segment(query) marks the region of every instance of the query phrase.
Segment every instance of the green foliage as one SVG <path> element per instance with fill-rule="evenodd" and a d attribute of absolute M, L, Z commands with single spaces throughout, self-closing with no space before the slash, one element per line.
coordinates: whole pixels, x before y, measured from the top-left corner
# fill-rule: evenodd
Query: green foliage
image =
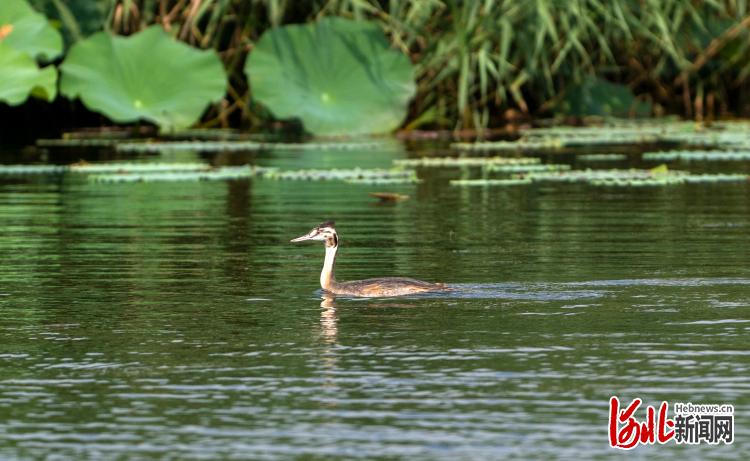
<path fill-rule="evenodd" d="M 527 114 L 548 113 L 559 101 L 559 96 L 591 75 L 606 76 L 611 82 L 626 84 L 638 94 L 648 93 L 659 110 L 677 110 L 689 115 L 703 116 L 738 103 L 728 95 L 726 88 L 747 87 L 750 71 L 749 11 L 745 2 L 699 2 L 684 0 L 635 2 L 631 0 L 575 0 L 562 2 L 553 0 L 516 1 L 406 0 L 402 2 L 380 2 L 373 0 L 341 0 L 334 3 L 338 13 L 371 14 L 381 18 L 396 44 L 417 56 L 419 92 L 414 109 L 415 119 L 435 123 L 453 122 L 454 126 L 479 128 L 500 123 L 503 109 L 510 107 Z"/>
<path fill-rule="evenodd" d="M 59 24 L 66 43 L 70 45 L 76 41 L 102 30 L 115 2 L 108 0 L 30 0 L 31 4 L 39 11 L 43 13 L 51 20 Z"/>
<path fill-rule="evenodd" d="M 115 122 L 124 123 L 145 120 L 155 123 L 163 130 L 172 131 L 186 128 L 197 121 L 210 102 L 217 101 L 223 97 L 226 87 L 226 76 L 220 60 L 214 52 L 198 50 L 173 39 L 159 26 L 153 26 L 130 37 L 118 37 L 102 32 L 74 44 L 61 67 L 61 92 L 71 99 L 79 97 L 89 109 L 103 113 Z"/>
<path fill-rule="evenodd" d="M 253 49 L 246 63 L 245 70 L 249 77 L 253 98 L 267 106 L 280 119 L 300 118 L 307 130 L 317 135 L 351 135 L 389 132 L 398 127 L 405 117 L 408 103 L 415 91 L 412 65 L 404 54 L 391 49 L 384 35 L 375 23 L 337 18 L 326 18 L 312 24 L 284 26 L 267 31 Z"/>
<path fill-rule="evenodd" d="M 41 59 L 45 61 L 50 61 L 60 55 L 63 47 L 61 35 L 49 23 L 45 16 L 37 12 L 24 0 L 3 0 L 0 4 L 0 26 L 8 31 L 0 34 L 1 40 L 4 44 L 23 52 L 36 59 Z"/>
<path fill-rule="evenodd" d="M 640 114 L 647 106 L 627 103 L 633 96 L 652 107 L 655 114 L 674 113 L 698 118 L 748 114 L 750 87 L 750 9 L 745 2 L 728 2 L 601 0 L 466 1 L 454 0 L 328 0 L 320 2 L 294 2 L 283 0 L 30 0 L 33 5 L 57 20 L 70 43 L 102 29 L 126 36 L 158 23 L 174 37 L 193 46 L 218 50 L 231 77 L 225 102 L 210 109 L 205 126 L 261 125 L 270 117 L 262 105 L 247 103 L 253 98 L 262 101 L 263 94 L 248 90 L 242 64 L 248 50 L 263 51 L 261 35 L 272 27 L 310 22 L 332 17 L 374 21 L 389 39 L 390 45 L 409 55 L 414 65 L 418 93 L 409 107 L 407 128 L 440 127 L 480 129 L 525 117 L 554 114 Z M 327 50 L 304 48 L 304 58 L 323 55 Z M 0 10 L 23 3 L 19 0 L 0 0 Z M 278 94 L 288 92 L 285 84 Z"/>
<path fill-rule="evenodd" d="M 556 109 L 557 113 L 579 116 L 587 116 L 596 115 L 600 116 L 621 117 L 635 116 L 642 117 L 651 115 L 652 109 L 651 105 L 645 102 L 637 100 L 630 89 L 624 85 L 612 83 L 599 77 L 588 76 L 579 84 L 571 86 L 566 92 L 565 96 Z"/>
<path fill-rule="evenodd" d="M 35 11 L 23 0 L 4 0 L 0 5 L 0 101 L 12 105 L 18 105 L 26 101 L 30 95 L 49 101 L 55 100 L 56 92 L 57 70 L 51 66 L 40 69 L 35 59 L 51 60 L 62 52 L 62 40 L 59 33 L 51 27 L 45 17 Z"/>
<path fill-rule="evenodd" d="M 40 69 L 34 59 L 25 53 L 0 42 L 0 88 L 0 101 L 12 105 L 17 105 L 25 102 L 30 95 L 49 101 L 55 100 L 56 92 L 57 73 L 55 68 L 51 66 Z"/>

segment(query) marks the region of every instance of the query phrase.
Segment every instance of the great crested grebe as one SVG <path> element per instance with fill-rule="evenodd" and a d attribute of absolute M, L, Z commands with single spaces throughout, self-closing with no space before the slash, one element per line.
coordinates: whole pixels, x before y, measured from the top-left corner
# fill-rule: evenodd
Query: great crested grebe
<path fill-rule="evenodd" d="M 374 278 L 362 280 L 345 282 L 337 282 L 334 277 L 334 269 L 339 240 L 333 221 L 327 221 L 317 226 L 305 235 L 291 240 L 293 243 L 311 240 L 324 242 L 326 250 L 324 264 L 320 277 L 320 283 L 323 290 L 332 294 L 363 297 L 386 297 L 438 291 L 449 291 L 450 289 L 443 284 L 427 282 L 409 278 L 396 277 Z"/>

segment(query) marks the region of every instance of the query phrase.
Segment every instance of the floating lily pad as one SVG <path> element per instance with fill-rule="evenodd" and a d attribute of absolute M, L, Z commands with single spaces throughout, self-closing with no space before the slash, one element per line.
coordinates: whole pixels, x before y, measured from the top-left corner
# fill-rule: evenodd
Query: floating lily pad
<path fill-rule="evenodd" d="M 723 131 L 707 130 L 698 132 L 668 133 L 663 136 L 661 140 L 691 146 L 696 146 L 726 148 L 750 148 L 750 137 L 747 131 Z"/>
<path fill-rule="evenodd" d="M 23 52 L 33 58 L 49 61 L 60 55 L 63 49 L 62 37 L 58 31 L 52 27 L 45 16 L 37 12 L 24 0 L 1 0 L 0 5 L 0 27 L 2 31 L 0 42 L 10 47 Z M 5 70 L 3 67 L 3 78 Z"/>
<path fill-rule="evenodd" d="M 533 182 L 531 178 L 512 178 L 510 179 L 465 179 L 451 180 L 449 184 L 457 186 L 510 186 L 527 185 Z"/>
<path fill-rule="evenodd" d="M 176 172 L 174 173 L 188 172 L 207 171 L 212 169 L 211 165 L 203 163 L 93 163 L 91 164 L 74 164 L 69 166 L 69 171 L 88 174 L 105 173 L 133 174 L 138 173 L 155 173 Z"/>
<path fill-rule="evenodd" d="M 721 151 L 717 150 L 709 151 L 676 151 L 648 152 L 643 154 L 643 159 L 651 161 L 673 161 L 677 160 L 684 161 L 750 161 L 750 150 L 746 151 Z"/>
<path fill-rule="evenodd" d="M 24 176 L 29 175 L 57 175 L 69 171 L 69 167 L 64 165 L 0 165 L 0 176 L 15 176 L 20 175 Z"/>
<path fill-rule="evenodd" d="M 285 171 L 277 171 L 269 173 L 267 177 L 271 179 L 285 180 L 319 181 L 330 180 L 353 181 L 372 183 L 370 184 L 392 184 L 388 181 L 409 182 L 413 182 L 417 180 L 416 174 L 413 170 L 393 169 L 366 169 L 354 168 L 356 169 L 307 170 Z"/>
<path fill-rule="evenodd" d="M 247 59 L 245 71 L 249 77 L 253 98 L 268 107 L 278 119 L 299 118 L 306 130 L 316 135 L 349 135 L 390 132 L 398 127 L 406 115 L 408 103 L 415 93 L 414 71 L 408 57 L 392 48 L 377 23 L 329 17 L 312 24 L 292 25 L 271 29 L 263 35 Z"/>
<path fill-rule="evenodd" d="M 57 71 L 51 66 L 40 69 L 35 60 L 30 56 L 22 51 L 9 47 L 0 40 L 0 101 L 12 105 L 19 105 L 26 101 L 30 95 L 49 101 L 55 100 L 56 92 Z"/>
<path fill-rule="evenodd" d="M 69 139 L 64 138 L 60 139 L 38 139 L 35 144 L 40 147 L 61 148 L 70 148 L 79 147 L 83 148 L 88 147 L 94 147 L 98 148 L 105 147 L 112 147 L 122 140 L 117 139 L 97 138 L 75 138 Z"/>
<path fill-rule="evenodd" d="M 707 184 L 714 183 L 747 182 L 750 176 L 741 174 L 698 174 L 694 175 L 684 171 L 640 170 L 630 169 L 632 170 L 581 170 L 558 172 L 531 172 L 520 178 L 500 179 L 470 179 L 452 180 L 450 184 L 460 186 L 510 186 L 549 182 L 566 183 L 581 183 L 593 186 L 616 187 L 652 187 L 685 184 Z"/>
<path fill-rule="evenodd" d="M 416 184 L 422 182 L 415 176 L 411 177 L 395 178 L 361 178 L 351 179 L 345 180 L 346 183 L 351 184 L 378 185 L 395 185 Z"/>
<path fill-rule="evenodd" d="M 663 131 L 633 129 L 585 128 L 566 128 L 558 130 L 546 129 L 525 131 L 521 139 L 514 141 L 491 141 L 468 143 L 454 143 L 450 147 L 457 150 L 472 151 L 525 152 L 556 151 L 566 149 L 605 146 L 614 146 L 666 142 Z"/>
<path fill-rule="evenodd" d="M 708 126 L 691 122 L 668 121 L 654 121 L 647 125 L 637 121 L 632 122 L 580 127 L 565 126 L 522 130 L 521 143 L 558 143 L 561 147 L 570 148 L 610 145 L 627 145 L 653 143 L 677 145 L 681 144 L 729 149 L 750 149 L 750 126 L 745 122 L 719 122 Z M 500 146 L 510 150 L 510 146 Z"/>
<path fill-rule="evenodd" d="M 596 186 L 641 187 L 659 186 L 681 184 L 713 183 L 722 182 L 748 182 L 748 176 L 740 174 L 691 174 L 684 171 L 668 170 L 660 167 L 649 170 L 580 170 L 557 173 L 531 173 L 528 177 L 534 182 L 581 182 Z"/>
<path fill-rule="evenodd" d="M 245 166 L 229 167 L 223 167 L 207 171 L 147 173 L 133 174 L 128 173 L 97 175 L 90 176 L 91 180 L 98 182 L 114 183 L 133 182 L 172 182 L 195 181 L 218 181 L 244 179 L 251 178 L 265 173 L 271 169 L 246 165 Z"/>
<path fill-rule="evenodd" d="M 464 151 L 533 152 L 583 149 L 606 146 L 628 146 L 648 144 L 656 144 L 664 148 L 673 148 L 691 146 L 716 147 L 724 150 L 743 151 L 750 152 L 750 125 L 746 122 L 721 122 L 708 125 L 669 120 L 655 120 L 647 125 L 640 121 L 614 123 L 610 122 L 599 125 L 578 127 L 564 126 L 524 129 L 520 139 L 513 141 L 490 141 L 467 143 L 455 143 L 450 146 L 454 149 Z M 578 159 L 593 161 L 595 157 L 582 157 Z M 604 160 L 603 156 L 595 160 Z M 614 157 L 607 160 L 613 160 L 619 157 Z"/>
<path fill-rule="evenodd" d="M 617 179 L 599 179 L 587 181 L 588 184 L 595 186 L 620 187 L 652 187 L 670 185 L 685 183 L 685 177 L 675 176 L 664 176 L 666 177 L 652 178 Z"/>
<path fill-rule="evenodd" d="M 589 184 L 596 186 L 621 187 L 648 187 L 681 184 L 698 184 L 725 183 L 748 182 L 748 176 L 739 174 L 699 174 L 695 175 L 668 175 L 663 177 L 628 179 L 603 179 L 590 181 Z"/>
<path fill-rule="evenodd" d="M 122 152 L 151 153 L 161 153 L 191 151 L 220 152 L 227 151 L 255 151 L 263 149 L 263 143 L 252 141 L 181 141 L 179 142 L 133 142 L 119 143 L 114 146 L 116 150 Z"/>
<path fill-rule="evenodd" d="M 567 164 L 539 164 L 517 165 L 504 165 L 500 164 L 496 165 L 491 164 L 486 166 L 486 170 L 490 172 L 509 173 L 526 173 L 531 172 L 554 171 L 566 171 L 571 169 L 571 166 Z"/>
<path fill-rule="evenodd" d="M 180 151 L 196 151 L 211 152 L 234 151 L 283 150 L 349 150 L 376 149 L 387 147 L 389 144 L 379 141 L 343 142 L 312 143 L 287 143 L 244 141 L 181 141 L 179 142 L 131 142 L 116 144 L 116 150 L 123 152 L 154 153 L 160 153 Z"/>
<path fill-rule="evenodd" d="M 145 173 L 184 172 L 206 171 L 211 170 L 212 166 L 206 163 L 124 163 L 117 162 L 113 163 L 80 163 L 68 165 L 0 165 L 0 175 L 40 175 L 70 173 L 92 174 L 103 173 L 117 173 L 122 174 Z"/>
<path fill-rule="evenodd" d="M 0 165 L 0 175 L 44 175 L 77 174 L 87 175 L 90 179 L 99 182 L 143 182 L 220 180 L 253 177 L 259 176 L 276 180 L 324 181 L 333 180 L 364 184 L 412 184 L 418 182 L 416 174 L 413 170 L 397 169 L 359 169 L 303 170 L 281 171 L 276 168 L 247 165 L 227 167 L 214 167 L 206 163 L 88 163 L 65 165 Z"/>
<path fill-rule="evenodd" d="M 530 140 L 523 139 L 516 141 L 492 141 L 465 143 L 464 142 L 451 144 L 452 149 L 464 151 L 485 151 L 508 152 L 551 151 L 559 150 L 566 147 L 561 141 L 556 139 L 542 140 Z"/>
<path fill-rule="evenodd" d="M 540 143 L 557 144 L 562 148 L 568 149 L 607 146 L 627 146 L 641 144 L 674 142 L 665 138 L 668 134 L 681 132 L 685 129 L 686 125 L 682 123 L 666 123 L 650 125 L 643 125 L 639 123 L 629 123 L 625 124 L 576 127 L 565 126 L 548 128 L 538 128 L 523 130 L 522 140 L 529 143 Z"/>
<path fill-rule="evenodd" d="M 603 138 L 607 137 L 624 138 L 658 137 L 670 133 L 689 133 L 695 129 L 695 123 L 670 121 L 660 122 L 649 118 L 649 123 L 645 124 L 638 121 L 625 121 L 584 126 L 557 126 L 523 129 L 521 132 L 524 138 L 537 139 L 562 138 L 566 139 L 587 138 Z"/>
<path fill-rule="evenodd" d="M 741 174 L 695 174 L 693 175 L 685 176 L 683 180 L 687 183 L 712 183 L 735 182 L 746 182 L 750 181 L 750 176 Z"/>
<path fill-rule="evenodd" d="M 584 154 L 576 156 L 576 160 L 584 162 L 611 162 L 624 161 L 628 159 L 628 156 L 625 154 L 620 154 L 610 153 L 608 154 Z"/>
<path fill-rule="evenodd" d="M 203 171 L 176 170 L 167 170 L 163 171 L 133 168 L 129 171 L 123 170 L 114 174 L 102 174 L 89 176 L 93 180 L 99 182 L 165 182 L 188 181 L 225 180 L 248 178 L 259 176 L 276 180 L 296 180 L 315 181 L 336 180 L 350 182 L 373 184 L 408 184 L 416 181 L 416 176 L 413 171 L 405 170 L 354 169 L 350 170 L 314 170 L 282 171 L 272 168 L 245 165 L 234 167 L 221 167 Z M 100 166 L 107 168 L 105 164 Z"/>
<path fill-rule="evenodd" d="M 454 179 L 450 183 L 455 186 L 517 186 L 547 182 L 582 183 L 598 187 L 657 187 L 684 184 L 703 184 L 737 182 L 747 182 L 750 176 L 741 174 L 701 174 L 693 175 L 683 172 L 671 172 L 667 174 L 654 174 L 647 170 L 605 170 L 599 171 L 587 170 L 559 173 L 532 173 L 522 178 L 498 179 Z"/>
<path fill-rule="evenodd" d="M 597 181 L 609 181 L 613 182 L 622 181 L 642 180 L 665 179 L 676 177 L 680 177 L 690 174 L 686 172 L 673 170 L 666 172 L 647 170 L 634 169 L 622 170 L 615 169 L 611 170 L 588 170 L 577 170 L 562 172 L 547 172 L 531 173 L 527 176 L 536 182 L 574 182 L 591 183 Z"/>
<path fill-rule="evenodd" d="M 162 130 L 171 131 L 186 128 L 196 122 L 209 104 L 221 100 L 226 91 L 226 75 L 218 55 L 213 51 L 196 49 L 172 38 L 159 26 L 153 26 L 129 37 L 118 37 L 101 32 L 75 44 L 61 66 L 61 92 L 69 98 L 80 98 L 89 109 L 102 113 L 116 122 L 124 123 L 146 120 L 157 124 Z"/>
<path fill-rule="evenodd" d="M 500 165 L 531 165 L 540 163 L 540 158 L 526 157 L 513 158 L 507 157 L 423 157 L 414 159 L 404 159 L 394 160 L 393 163 L 398 166 L 441 167 L 456 167 L 477 166 Z"/>

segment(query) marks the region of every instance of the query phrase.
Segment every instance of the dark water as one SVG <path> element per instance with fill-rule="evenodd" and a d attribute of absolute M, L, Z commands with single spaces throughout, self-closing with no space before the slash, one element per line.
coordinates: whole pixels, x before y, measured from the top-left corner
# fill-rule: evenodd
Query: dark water
<path fill-rule="evenodd" d="M 448 187 L 449 171 L 425 171 L 419 186 L 369 186 L 332 183 L 253 181 L 163 184 L 96 184 L 79 177 L 1 179 L 0 188 L 0 459 L 461 459 L 644 458 L 747 459 L 750 424 L 750 185 L 678 186 L 650 189 L 598 189 L 573 185 L 477 189 Z M 626 454 L 608 448 L 607 413 L 611 394 L 657 406 L 662 400 L 735 405 L 735 443 L 730 446 L 649 446 Z M 377 276 L 410 276 L 453 284 L 458 290 L 448 295 L 384 299 L 322 299 L 317 284 L 323 247 L 287 243 L 324 219 L 336 219 L 342 242 L 337 276 L 343 280 Z M 387 165 L 395 153 L 304 153 L 261 155 L 257 163 L 286 167 Z M 376 205 L 366 193 L 381 190 L 408 193 L 412 199 L 393 205 Z M 248 160 L 239 155 L 209 160 L 239 162 Z"/>

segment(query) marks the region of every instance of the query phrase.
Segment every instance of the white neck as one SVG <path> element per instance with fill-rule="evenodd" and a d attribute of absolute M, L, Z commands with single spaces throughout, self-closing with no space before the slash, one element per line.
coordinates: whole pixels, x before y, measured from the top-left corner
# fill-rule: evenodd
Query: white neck
<path fill-rule="evenodd" d="M 326 247 L 325 250 L 326 251 L 324 265 L 320 277 L 320 283 L 322 288 L 326 290 L 330 289 L 331 285 L 335 282 L 334 275 L 334 268 L 337 249 L 337 245 L 332 247 Z"/>

